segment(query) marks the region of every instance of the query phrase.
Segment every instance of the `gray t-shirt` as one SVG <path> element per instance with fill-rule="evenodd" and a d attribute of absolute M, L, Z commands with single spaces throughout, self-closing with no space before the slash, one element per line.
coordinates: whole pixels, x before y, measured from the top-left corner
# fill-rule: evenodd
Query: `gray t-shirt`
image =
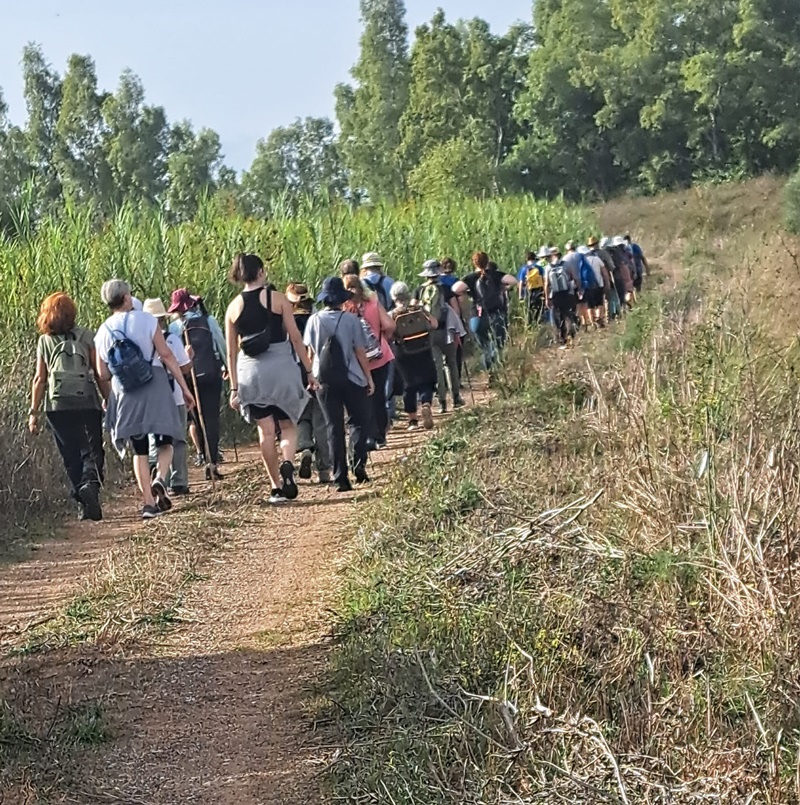
<path fill-rule="evenodd" d="M 304 335 L 304 343 L 314 351 L 313 374 L 319 376 L 319 355 L 324 345 L 334 332 L 341 346 L 348 365 L 348 379 L 358 386 L 367 387 L 367 379 L 354 352 L 358 348 L 367 349 L 366 335 L 359 319 L 353 314 L 336 310 L 324 309 L 312 315 L 307 323 Z"/>

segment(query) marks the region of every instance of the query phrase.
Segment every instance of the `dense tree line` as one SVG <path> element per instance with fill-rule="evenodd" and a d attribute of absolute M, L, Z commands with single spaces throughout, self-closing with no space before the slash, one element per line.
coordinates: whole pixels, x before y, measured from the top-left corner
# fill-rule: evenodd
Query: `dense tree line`
<path fill-rule="evenodd" d="M 84 56 L 73 55 L 61 77 L 35 45 L 24 49 L 23 70 L 28 119 L 24 127 L 12 126 L 0 95 L 0 202 L 6 212 L 22 206 L 40 211 L 90 201 L 102 212 L 125 202 L 160 202 L 176 220 L 193 216 L 203 195 L 223 194 L 247 213 L 266 214 L 274 199 L 310 194 L 379 200 L 459 194 L 474 195 L 525 191 L 581 197 L 606 196 L 627 188 L 649 192 L 702 180 L 749 175 L 767 170 L 789 171 L 800 157 L 800 17 L 795 0 L 536 0 L 532 22 L 495 35 L 483 20 L 449 22 L 441 10 L 409 40 L 404 0 L 361 0 L 363 32 L 351 83 L 335 88 L 337 127 L 329 119 L 309 118 L 275 130 L 257 144 L 253 165 L 240 177 L 224 165 L 219 136 L 208 128 L 196 131 L 188 121 L 170 124 L 163 108 L 147 104 L 140 79 L 126 71 L 113 94 L 99 90 L 93 61 Z"/>

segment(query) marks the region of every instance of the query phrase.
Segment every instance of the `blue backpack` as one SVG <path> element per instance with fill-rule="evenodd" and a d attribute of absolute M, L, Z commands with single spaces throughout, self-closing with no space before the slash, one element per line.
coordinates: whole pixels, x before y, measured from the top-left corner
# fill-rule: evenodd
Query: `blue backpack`
<path fill-rule="evenodd" d="M 586 256 L 582 254 L 581 257 L 580 269 L 579 269 L 581 284 L 584 290 L 592 290 L 599 287 L 595 274 Z"/>
<path fill-rule="evenodd" d="M 153 379 L 152 358 L 148 362 L 144 357 L 142 351 L 138 345 L 127 337 L 127 321 L 129 313 L 125 313 L 122 332 L 110 330 L 106 324 L 113 341 L 108 351 L 107 364 L 110 372 L 118 381 L 124 391 L 132 392 L 148 384 Z"/>

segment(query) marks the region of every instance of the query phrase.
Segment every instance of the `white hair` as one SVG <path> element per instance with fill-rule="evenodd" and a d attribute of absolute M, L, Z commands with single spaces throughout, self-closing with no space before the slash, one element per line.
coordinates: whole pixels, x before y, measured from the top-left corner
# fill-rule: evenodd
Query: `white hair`
<path fill-rule="evenodd" d="M 126 295 L 131 294 L 131 289 L 129 284 L 123 280 L 119 279 L 113 279 L 105 282 L 101 289 L 101 299 L 110 309 L 115 310 L 122 306 Z"/>
<path fill-rule="evenodd" d="M 390 295 L 393 301 L 402 300 L 406 300 L 410 298 L 410 291 L 408 286 L 405 282 L 397 281 L 392 286 L 390 290 Z"/>

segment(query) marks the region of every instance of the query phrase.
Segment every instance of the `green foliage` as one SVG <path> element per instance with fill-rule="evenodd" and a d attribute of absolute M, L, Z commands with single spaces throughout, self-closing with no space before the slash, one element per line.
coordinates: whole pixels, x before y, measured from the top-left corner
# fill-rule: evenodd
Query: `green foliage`
<path fill-rule="evenodd" d="M 466 139 L 459 137 L 432 147 L 409 176 L 409 189 L 414 195 L 424 199 L 445 198 L 449 196 L 466 197 L 478 197 L 491 195 L 495 190 L 494 171 L 487 156 L 477 152 Z"/>

